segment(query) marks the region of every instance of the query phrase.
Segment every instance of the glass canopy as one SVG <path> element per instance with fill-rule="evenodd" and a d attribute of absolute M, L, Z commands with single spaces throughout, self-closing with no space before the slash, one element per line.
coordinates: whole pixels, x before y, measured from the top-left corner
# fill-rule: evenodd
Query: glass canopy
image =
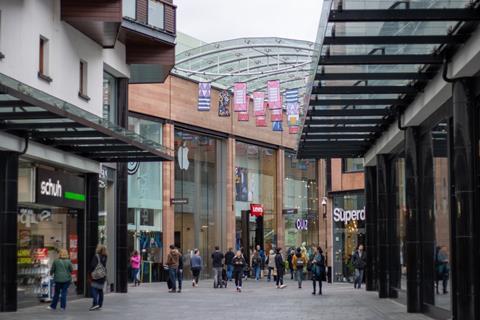
<path fill-rule="evenodd" d="M 299 137 L 298 158 L 361 157 L 388 126 L 397 121 L 401 127 L 401 114 L 414 98 L 441 69 L 444 61 L 452 57 L 458 47 L 465 43 L 480 19 L 480 0 L 413 0 L 405 1 L 347 0 L 333 1 L 329 0 L 324 3 L 321 26 L 318 37 L 321 44 L 320 55 L 310 96 L 309 105 Z"/>

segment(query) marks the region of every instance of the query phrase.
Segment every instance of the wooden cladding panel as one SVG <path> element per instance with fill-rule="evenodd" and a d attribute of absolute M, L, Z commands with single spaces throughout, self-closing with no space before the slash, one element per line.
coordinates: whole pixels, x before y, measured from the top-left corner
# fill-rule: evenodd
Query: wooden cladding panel
<path fill-rule="evenodd" d="M 176 8 L 172 6 L 166 5 L 164 7 L 164 27 L 165 31 L 172 34 L 176 34 Z"/>
<path fill-rule="evenodd" d="M 137 84 L 129 86 L 129 110 L 135 112 L 170 120 L 181 123 L 208 129 L 270 144 L 277 145 L 292 149 L 296 149 L 296 136 L 288 134 L 288 127 L 286 127 L 286 119 L 284 119 L 285 132 L 273 132 L 269 116 L 267 118 L 267 127 L 256 127 L 251 106 L 250 111 L 250 122 L 237 122 L 238 115 L 232 110 L 230 105 L 231 117 L 218 117 L 218 104 L 220 91 L 212 88 L 211 110 L 207 112 L 203 112 L 197 111 L 198 95 L 198 84 L 194 82 L 173 76 L 169 76 L 164 84 Z"/>
<path fill-rule="evenodd" d="M 136 15 L 137 13 L 136 20 L 138 21 L 145 24 L 147 23 L 148 11 L 148 0 L 137 0 L 136 3 Z"/>
<path fill-rule="evenodd" d="M 81 22 L 79 21 L 114 22 L 121 22 L 122 18 L 122 0 L 61 0 L 61 16 L 64 21 L 74 21 Z"/>
<path fill-rule="evenodd" d="M 127 59 L 126 59 L 128 64 L 159 64 L 167 66 L 173 66 L 175 63 L 175 47 L 164 45 L 159 44 L 155 45 L 147 45 L 140 42 L 139 43 L 127 41 L 127 45 L 126 49 Z"/>

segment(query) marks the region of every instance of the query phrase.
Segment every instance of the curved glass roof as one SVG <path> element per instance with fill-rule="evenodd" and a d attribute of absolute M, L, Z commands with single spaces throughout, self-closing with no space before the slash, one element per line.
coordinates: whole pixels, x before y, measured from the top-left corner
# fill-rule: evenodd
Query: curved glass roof
<path fill-rule="evenodd" d="M 211 82 L 213 86 L 224 89 L 231 90 L 235 82 L 247 82 L 247 92 L 264 91 L 268 80 L 279 80 L 281 84 L 281 90 L 292 89 L 299 89 L 300 102 L 309 101 L 305 96 L 307 88 L 311 87 L 316 69 L 320 52 L 320 46 L 313 42 L 280 38 L 243 38 L 211 43 L 203 46 L 182 52 L 176 56 L 176 64 L 171 73 L 197 81 Z"/>

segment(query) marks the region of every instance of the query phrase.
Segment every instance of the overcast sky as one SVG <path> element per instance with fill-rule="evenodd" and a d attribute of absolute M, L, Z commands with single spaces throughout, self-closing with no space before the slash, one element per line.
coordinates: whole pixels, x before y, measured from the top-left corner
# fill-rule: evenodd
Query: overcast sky
<path fill-rule="evenodd" d="M 243 37 L 265 37 L 270 36 L 315 41 L 323 0 L 202 0 L 173 0 L 177 7 L 177 30 L 207 42 L 212 42 Z"/>

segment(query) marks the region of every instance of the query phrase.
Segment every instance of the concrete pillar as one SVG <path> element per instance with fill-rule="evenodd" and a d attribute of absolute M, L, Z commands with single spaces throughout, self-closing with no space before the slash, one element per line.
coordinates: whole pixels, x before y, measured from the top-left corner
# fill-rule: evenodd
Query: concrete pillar
<path fill-rule="evenodd" d="M 170 162 L 163 162 L 162 170 L 163 174 L 162 184 L 163 192 L 162 228 L 163 236 L 163 255 L 164 263 L 168 254 L 170 245 L 174 243 L 174 227 L 175 217 L 174 206 L 170 204 L 170 200 L 175 197 L 175 160 Z M 165 123 L 163 127 L 163 145 L 168 148 L 174 149 L 174 125 L 171 123 Z"/>
<path fill-rule="evenodd" d="M 285 151 L 282 147 L 277 150 L 276 185 L 276 220 L 277 242 L 277 247 L 284 249 L 285 239 L 285 225 L 283 217 L 283 198 L 284 190 L 285 168 Z"/>

